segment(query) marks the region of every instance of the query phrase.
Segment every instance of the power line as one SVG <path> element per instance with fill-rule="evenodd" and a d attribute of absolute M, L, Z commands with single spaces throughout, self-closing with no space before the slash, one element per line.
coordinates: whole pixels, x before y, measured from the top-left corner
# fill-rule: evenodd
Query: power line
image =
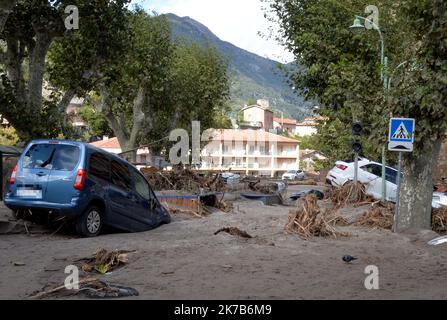
<path fill-rule="evenodd" d="M 142 148 L 146 148 L 158 143 L 165 140 L 169 139 L 169 136 L 166 136 L 156 141 L 152 142 L 149 144 L 140 146 L 136 148 L 123 152 L 122 152 L 117 155 L 121 155 L 126 154 L 131 152 L 136 151 Z"/>

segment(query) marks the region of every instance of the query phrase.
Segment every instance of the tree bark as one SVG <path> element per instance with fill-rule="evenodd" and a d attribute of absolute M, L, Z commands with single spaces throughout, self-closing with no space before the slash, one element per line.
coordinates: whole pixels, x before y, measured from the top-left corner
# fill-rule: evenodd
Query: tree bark
<path fill-rule="evenodd" d="M 422 229 L 431 229 L 431 218 L 432 208 L 431 208 L 433 189 L 433 182 L 436 166 L 438 162 L 442 139 L 425 142 L 421 155 L 409 154 L 405 156 L 403 163 L 404 167 L 403 171 L 404 177 L 401 192 L 401 207 L 399 219 L 399 231 L 411 228 Z"/>
<path fill-rule="evenodd" d="M 29 70 L 28 99 L 32 112 L 39 112 L 41 107 L 42 101 L 42 93 L 43 79 L 45 68 L 45 59 L 51 43 L 54 38 L 47 32 L 40 32 L 36 34 L 36 42 L 30 54 Z"/>
<path fill-rule="evenodd" d="M 145 115 L 143 111 L 143 107 L 145 99 L 146 93 L 146 88 L 143 84 L 139 89 L 136 97 L 133 104 L 133 123 L 131 133 L 127 144 L 125 147 L 125 151 L 129 151 L 135 149 L 138 136 L 140 132 L 143 123 L 145 119 Z M 131 161 L 134 162 L 136 161 L 136 151 L 130 152 Z"/>
<path fill-rule="evenodd" d="M 87 97 L 87 100 L 92 103 L 96 110 L 104 116 L 117 138 L 123 153 L 129 151 L 130 151 L 126 158 L 127 158 L 131 161 L 135 162 L 136 158 L 136 151 L 135 151 L 137 139 L 145 119 L 145 115 L 143 109 L 146 93 L 146 89 L 144 85 L 140 86 L 136 97 L 133 103 L 133 120 L 131 132 L 132 133 L 128 134 L 123 116 L 124 115 L 116 116 L 113 112 L 111 106 L 111 102 L 109 98 L 109 91 L 102 83 L 99 87 L 100 101 L 96 101 L 90 97 Z"/>
<path fill-rule="evenodd" d="M 13 9 L 16 4 L 16 0 L 1 0 L 0 3 L 0 33 L 4 31 L 3 30 L 7 20 L 10 13 Z"/>

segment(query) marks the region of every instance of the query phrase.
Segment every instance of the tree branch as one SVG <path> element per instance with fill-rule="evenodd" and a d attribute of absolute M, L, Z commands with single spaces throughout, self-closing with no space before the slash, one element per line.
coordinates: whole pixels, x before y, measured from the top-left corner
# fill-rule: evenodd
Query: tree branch
<path fill-rule="evenodd" d="M 129 140 L 129 144 L 127 147 L 129 150 L 134 148 L 143 123 L 145 119 L 145 115 L 143 111 L 143 107 L 145 99 L 146 93 L 146 85 L 143 83 L 140 87 L 137 95 L 134 101 L 133 106 L 133 124 Z"/>
<path fill-rule="evenodd" d="M 75 90 L 73 89 L 68 89 L 64 94 L 62 98 L 58 104 L 58 106 L 57 106 L 60 113 L 63 114 L 65 113 L 68 106 L 75 95 Z"/>
<path fill-rule="evenodd" d="M 91 102 L 95 109 L 104 116 L 104 117 L 117 137 L 121 147 L 123 150 L 127 146 L 128 142 L 128 138 L 125 126 L 123 126 L 114 114 L 113 114 L 109 97 L 110 96 L 108 90 L 104 84 L 102 82 L 98 85 L 100 97 L 100 102 L 96 101 L 89 96 L 87 97 L 87 101 Z"/>

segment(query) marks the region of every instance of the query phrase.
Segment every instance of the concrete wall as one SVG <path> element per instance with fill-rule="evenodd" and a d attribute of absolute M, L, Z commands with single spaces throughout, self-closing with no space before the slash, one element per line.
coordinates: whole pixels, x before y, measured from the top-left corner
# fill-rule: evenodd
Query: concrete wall
<path fill-rule="evenodd" d="M 317 133 L 317 129 L 315 127 L 311 126 L 297 126 L 295 131 L 297 135 L 302 136 L 309 136 L 313 135 Z"/>

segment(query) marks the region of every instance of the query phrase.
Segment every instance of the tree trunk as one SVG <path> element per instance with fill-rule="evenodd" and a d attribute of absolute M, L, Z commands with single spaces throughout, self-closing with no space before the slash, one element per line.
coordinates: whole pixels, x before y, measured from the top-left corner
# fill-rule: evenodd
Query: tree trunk
<path fill-rule="evenodd" d="M 13 9 L 16 3 L 16 0 L 1 0 L 0 3 L 0 33 L 3 32 L 4 27 L 10 13 Z"/>
<path fill-rule="evenodd" d="M 421 155 L 408 154 L 404 157 L 403 166 L 403 171 L 404 177 L 401 192 L 401 207 L 399 219 L 399 230 L 403 230 L 411 228 L 424 229 L 431 229 L 431 218 L 432 208 L 431 208 L 433 189 L 433 180 L 439 156 L 441 143 L 441 139 L 434 141 L 427 141 L 424 145 Z"/>
<path fill-rule="evenodd" d="M 89 97 L 87 99 L 95 108 L 98 112 L 102 114 L 110 126 L 117 138 L 123 153 L 129 151 L 125 156 L 129 161 L 134 162 L 136 161 L 136 150 L 135 150 L 138 137 L 143 123 L 145 119 L 145 115 L 143 111 L 143 107 L 145 99 L 146 91 L 145 86 L 141 86 L 135 99 L 133 105 L 133 120 L 131 132 L 129 135 L 128 133 L 123 115 L 118 117 L 113 113 L 108 90 L 105 86 L 102 83 L 99 88 L 101 99 L 100 103 Z"/>
<path fill-rule="evenodd" d="M 143 111 L 143 107 L 145 99 L 146 93 L 146 88 L 144 84 L 139 88 L 137 96 L 134 101 L 133 106 L 133 121 L 131 133 L 127 143 L 128 144 L 124 146 L 123 151 L 129 151 L 129 160 L 134 163 L 136 162 L 136 150 L 135 150 L 138 137 L 143 123 L 145 119 L 145 115 Z"/>
<path fill-rule="evenodd" d="M 42 97 L 43 79 L 45 68 L 45 60 L 51 43 L 53 38 L 49 33 L 36 33 L 36 42 L 34 48 L 33 48 L 29 58 L 29 80 L 28 89 L 29 99 L 28 99 L 32 112 L 40 112 L 41 107 L 42 103 Z"/>

